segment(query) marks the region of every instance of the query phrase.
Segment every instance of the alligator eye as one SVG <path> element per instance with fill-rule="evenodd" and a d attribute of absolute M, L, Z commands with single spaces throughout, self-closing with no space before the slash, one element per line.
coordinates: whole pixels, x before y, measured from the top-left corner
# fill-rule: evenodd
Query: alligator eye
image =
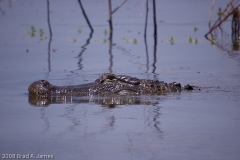
<path fill-rule="evenodd" d="M 175 81 L 174 86 L 179 87 L 181 88 L 181 84 L 180 83 L 176 83 Z"/>
<path fill-rule="evenodd" d="M 110 80 L 112 80 L 116 77 L 112 76 L 109 76 L 108 79 Z"/>

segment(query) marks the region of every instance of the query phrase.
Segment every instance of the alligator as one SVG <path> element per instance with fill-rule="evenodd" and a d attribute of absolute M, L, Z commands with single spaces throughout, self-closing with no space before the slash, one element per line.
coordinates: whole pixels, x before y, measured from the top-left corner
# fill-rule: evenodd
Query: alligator
<path fill-rule="evenodd" d="M 94 81 L 95 82 L 84 84 L 79 85 L 63 86 L 56 86 L 51 84 L 46 80 L 40 80 L 32 83 L 28 88 L 29 94 L 34 95 L 46 97 L 49 96 L 80 96 L 103 95 L 110 95 L 114 94 L 121 95 L 142 95 L 153 94 L 157 95 L 161 94 L 165 94 L 169 92 L 180 92 L 183 90 L 193 90 L 193 86 L 187 85 L 182 87 L 180 83 L 173 82 L 171 83 L 166 83 L 162 81 L 155 80 L 141 79 L 134 77 L 123 75 L 117 75 L 109 73 L 105 73 L 99 78 Z"/>

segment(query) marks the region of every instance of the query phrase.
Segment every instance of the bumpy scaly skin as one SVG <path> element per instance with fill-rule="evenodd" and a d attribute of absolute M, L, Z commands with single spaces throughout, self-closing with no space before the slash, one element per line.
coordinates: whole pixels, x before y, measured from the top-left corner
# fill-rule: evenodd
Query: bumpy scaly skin
<path fill-rule="evenodd" d="M 108 95 L 113 94 L 128 95 L 151 94 L 160 94 L 168 92 L 181 92 L 182 88 L 180 83 L 173 82 L 168 84 L 163 82 L 164 81 L 153 80 L 139 79 L 134 77 L 122 75 L 118 75 L 108 73 L 104 74 L 98 79 L 95 82 L 86 84 L 70 86 L 55 86 L 51 84 L 45 80 L 40 80 L 35 82 L 31 84 L 28 88 L 29 93 L 40 96 L 63 95 L 76 95 L 80 96 L 99 95 Z M 186 85 L 183 89 L 190 90 L 194 89 L 190 85 Z"/>

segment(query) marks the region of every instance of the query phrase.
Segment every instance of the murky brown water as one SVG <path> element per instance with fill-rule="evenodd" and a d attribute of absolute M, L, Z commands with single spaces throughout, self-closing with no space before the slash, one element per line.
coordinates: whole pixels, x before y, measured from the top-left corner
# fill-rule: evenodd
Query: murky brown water
<path fill-rule="evenodd" d="M 113 15 L 113 47 L 109 50 L 108 14 L 107 1 L 82 1 L 94 29 L 92 36 L 83 16 L 77 1 L 50 1 L 50 19 L 52 34 L 51 39 L 47 19 L 47 1 L 38 1 L 20 0 L 18 1 L 0 1 L 0 74 L 0 128 L 0 148 L 1 158 L 7 154 L 11 156 L 28 156 L 49 155 L 53 155 L 55 159 L 84 159 L 88 160 L 111 159 L 213 159 L 238 159 L 240 155 L 240 71 L 240 64 L 239 51 L 229 52 L 225 50 L 231 50 L 231 45 L 227 44 L 225 49 L 210 44 L 203 36 L 208 30 L 208 21 L 211 2 L 193 0 L 157 2 L 158 36 L 158 42 L 155 56 L 153 42 L 152 10 L 150 6 L 147 42 L 146 47 L 143 36 L 145 17 L 144 1 L 129 1 Z M 106 97 L 66 97 L 59 101 L 50 102 L 45 106 L 35 106 L 29 98 L 27 91 L 28 84 L 40 79 L 46 79 L 56 85 L 68 85 L 92 82 L 103 73 L 112 72 L 118 74 L 125 74 L 140 78 L 156 79 L 168 82 L 176 81 L 185 84 L 190 84 L 202 87 L 201 91 L 185 92 L 160 96 Z M 216 12 L 218 7 L 227 5 L 225 0 L 216 2 L 215 8 Z M 198 38 L 197 44 L 189 43 L 188 37 Z M 226 33 L 229 34 L 230 20 L 225 23 Z M 113 1 L 113 9 L 122 1 Z M 169 41 L 170 36 L 174 36 L 174 44 Z M 225 43 L 231 42 L 231 38 L 227 37 Z M 195 26 L 198 30 L 194 31 Z"/>

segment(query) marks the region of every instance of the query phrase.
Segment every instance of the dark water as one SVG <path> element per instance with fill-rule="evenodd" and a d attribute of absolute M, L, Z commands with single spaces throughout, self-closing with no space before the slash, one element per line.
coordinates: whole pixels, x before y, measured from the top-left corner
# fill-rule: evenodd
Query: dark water
<path fill-rule="evenodd" d="M 207 41 L 203 36 L 208 30 L 209 11 L 211 6 L 211 1 L 184 0 L 180 1 L 157 1 L 158 39 L 156 54 L 154 52 L 152 9 L 150 1 L 147 42 L 147 48 L 144 42 L 145 1 L 129 1 L 113 15 L 113 46 L 109 51 L 108 1 L 82 1 L 94 29 L 92 36 L 81 11 L 77 1 L 50 1 L 50 21 L 52 36 L 50 36 L 49 27 L 47 21 L 47 1 L 40 1 L 20 0 L 18 1 L 0 1 L 0 74 L 0 128 L 0 147 L 1 159 L 6 154 L 13 156 L 31 154 L 36 157 L 40 155 L 53 155 L 55 159 L 84 159 L 88 160 L 99 159 L 153 159 L 239 159 L 240 155 L 240 64 L 239 51 L 231 51 L 230 21 L 225 21 L 224 49 Z M 190 84 L 202 87 L 201 91 L 186 92 L 157 96 L 121 97 L 67 97 L 59 102 L 41 106 L 32 105 L 27 93 L 27 86 L 34 81 L 45 78 L 55 85 L 65 85 L 87 83 L 93 81 L 105 72 L 110 72 L 129 75 L 140 78 L 163 80 L 167 82 L 177 81 L 183 84 Z M 216 14 L 218 7 L 226 7 L 227 1 L 223 0 L 215 3 L 213 19 L 217 19 Z M 197 43 L 189 43 L 188 37 L 197 38 Z M 112 1 L 113 8 L 119 5 L 122 1 Z M 174 37 L 173 45 L 169 40 L 170 36 Z M 198 31 L 193 31 L 196 26 Z"/>

